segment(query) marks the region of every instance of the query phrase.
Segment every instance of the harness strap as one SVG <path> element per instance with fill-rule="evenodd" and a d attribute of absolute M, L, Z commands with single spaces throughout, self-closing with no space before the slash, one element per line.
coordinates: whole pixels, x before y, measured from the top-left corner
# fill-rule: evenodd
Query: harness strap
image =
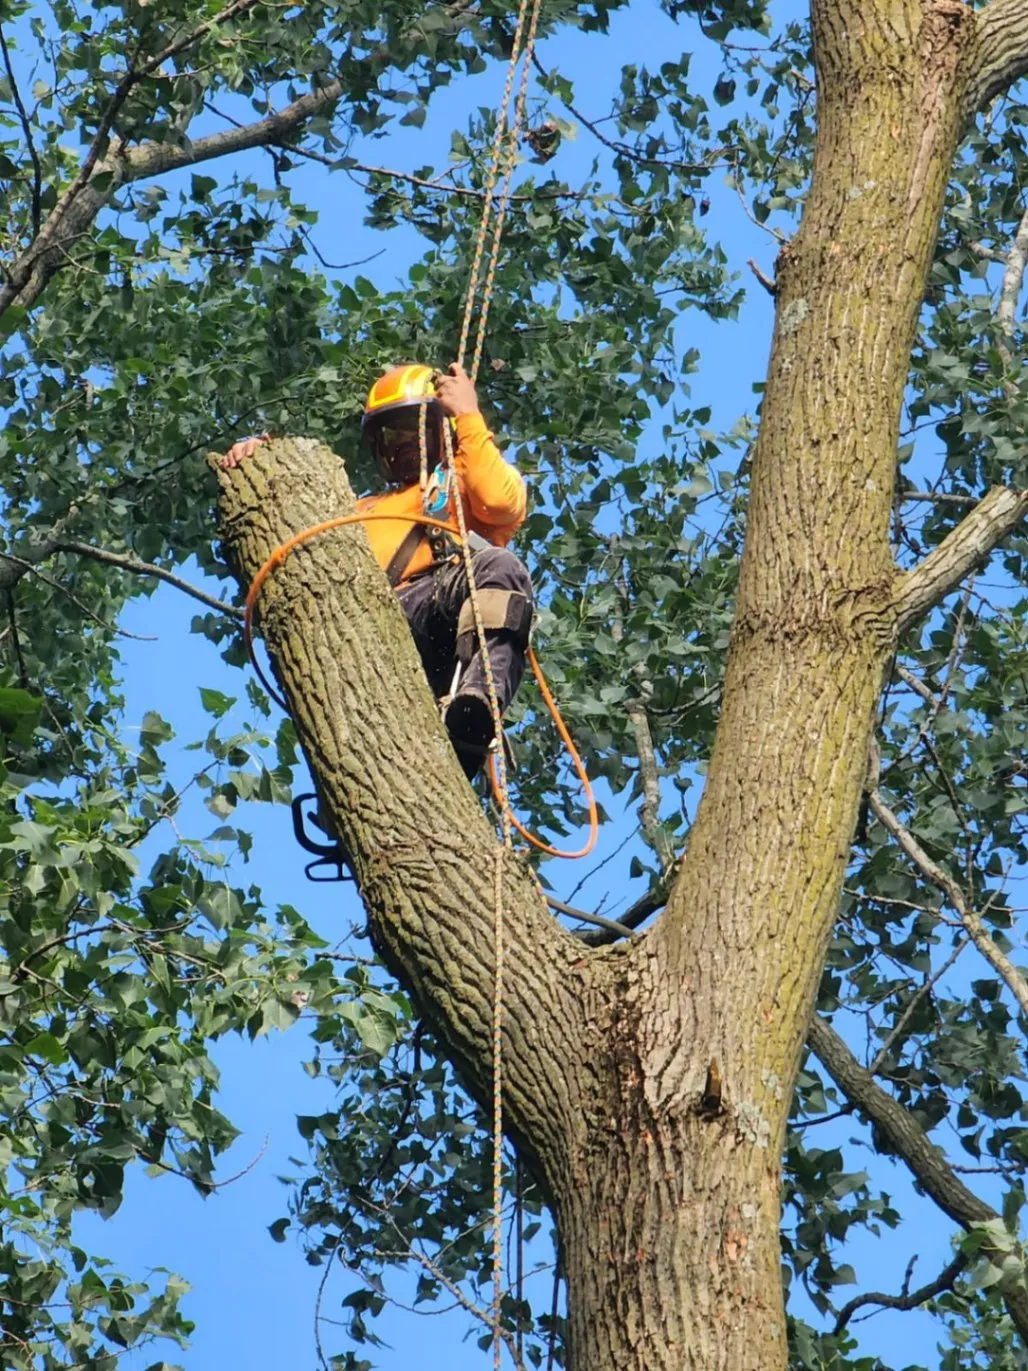
<path fill-rule="evenodd" d="M 411 526 L 391 558 L 385 570 L 388 581 L 391 587 L 395 588 L 402 579 L 425 535 L 425 525 L 416 523 Z"/>
<path fill-rule="evenodd" d="M 533 616 L 533 603 L 523 592 L 493 588 L 484 588 L 477 591 L 482 629 L 487 630 L 505 630 L 511 632 L 521 647 L 527 647 Z M 476 646 L 476 625 L 473 605 L 469 598 L 461 608 L 457 625 L 457 651 L 459 660 L 465 664 L 472 659 Z"/>

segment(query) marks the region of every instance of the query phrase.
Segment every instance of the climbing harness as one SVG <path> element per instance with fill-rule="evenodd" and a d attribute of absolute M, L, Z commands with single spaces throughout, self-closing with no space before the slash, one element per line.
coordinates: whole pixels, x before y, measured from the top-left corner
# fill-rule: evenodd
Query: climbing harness
<path fill-rule="evenodd" d="M 244 607 L 243 636 L 248 656 L 259 681 L 271 699 L 289 714 L 290 706 L 271 680 L 257 657 L 254 645 L 254 618 L 260 594 L 270 575 L 285 562 L 294 551 L 324 534 L 338 528 L 380 519 L 407 522 L 423 527 L 436 527 L 460 540 L 460 525 L 428 516 L 369 510 L 327 520 L 301 531 L 276 548 L 257 572 L 249 589 Z M 598 835 L 598 812 L 590 781 L 534 651 L 529 645 L 526 655 L 541 695 L 574 766 L 585 795 L 589 825 L 587 844 L 577 851 L 567 852 L 553 847 L 530 832 L 511 813 L 511 825 L 527 842 L 546 854 L 559 858 L 576 859 L 587 856 L 593 849 Z M 509 749 L 501 745 L 489 749 L 492 788 L 498 805 L 502 806 L 506 790 L 506 770 L 509 763 Z M 503 780 L 496 774 L 495 757 L 502 751 L 505 759 Z M 306 835 L 298 841 L 308 850 L 315 851 Z M 474 550 L 476 535 L 469 531 L 468 542 Z M 305 802 L 310 796 L 297 796 L 295 803 Z M 294 811 L 294 832 L 299 822 Z M 488 654 L 483 654 L 483 664 L 488 663 Z M 476 598 L 483 594 L 475 589 Z M 474 583 L 469 577 L 469 590 Z"/>

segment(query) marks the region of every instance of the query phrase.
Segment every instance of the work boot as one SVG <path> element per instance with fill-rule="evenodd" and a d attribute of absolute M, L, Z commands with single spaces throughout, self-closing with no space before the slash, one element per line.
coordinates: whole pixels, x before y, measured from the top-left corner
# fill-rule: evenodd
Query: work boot
<path fill-rule="evenodd" d="M 493 716 L 488 700 L 476 693 L 462 692 L 454 697 L 446 710 L 444 721 L 452 743 L 465 774 L 469 780 L 473 779 L 483 765 L 495 735 Z"/>

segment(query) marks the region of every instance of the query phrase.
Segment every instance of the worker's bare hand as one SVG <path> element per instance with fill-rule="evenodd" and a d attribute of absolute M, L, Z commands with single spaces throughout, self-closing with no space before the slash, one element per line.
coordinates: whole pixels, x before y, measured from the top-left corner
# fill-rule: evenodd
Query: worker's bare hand
<path fill-rule="evenodd" d="M 251 456 L 262 443 L 270 441 L 272 437 L 267 431 L 258 436 L 251 436 L 234 444 L 220 460 L 219 465 L 221 469 L 227 470 L 239 466 L 244 459 Z"/>
<path fill-rule="evenodd" d="M 435 388 L 439 403 L 444 413 L 454 418 L 467 414 L 477 413 L 479 409 L 478 399 L 474 384 L 462 366 L 454 362 L 449 368 L 449 375 L 439 374 L 435 381 Z"/>

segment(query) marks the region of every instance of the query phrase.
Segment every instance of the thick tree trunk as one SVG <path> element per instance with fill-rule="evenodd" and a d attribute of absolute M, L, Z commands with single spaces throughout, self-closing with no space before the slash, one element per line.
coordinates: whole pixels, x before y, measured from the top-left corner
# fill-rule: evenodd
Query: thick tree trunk
<path fill-rule="evenodd" d="M 515 860 L 505 870 L 509 977 L 505 1034 L 507 1120 L 547 1188 L 558 1220 L 570 1293 L 570 1371 L 781 1371 L 787 1360 L 779 1271 L 779 1158 L 794 1078 L 836 909 L 861 793 L 881 681 L 900 626 L 945 588 L 969 553 L 958 538 L 924 578 L 898 576 L 888 542 L 900 410 L 911 345 L 976 51 L 974 12 L 959 0 L 814 0 L 819 122 L 814 178 L 801 230 L 780 257 L 777 324 L 753 477 L 749 523 L 717 741 L 687 857 L 667 911 L 643 939 L 589 952 L 553 924 Z M 297 554 L 267 583 L 261 623 L 316 777 L 356 862 L 373 936 L 479 1095 L 488 1094 L 494 840 L 447 746 L 400 614 L 359 533 L 346 529 Z M 304 441 L 274 444 L 222 481 L 223 537 L 245 583 L 285 535 L 351 507 L 341 470 L 324 448 Z"/>

